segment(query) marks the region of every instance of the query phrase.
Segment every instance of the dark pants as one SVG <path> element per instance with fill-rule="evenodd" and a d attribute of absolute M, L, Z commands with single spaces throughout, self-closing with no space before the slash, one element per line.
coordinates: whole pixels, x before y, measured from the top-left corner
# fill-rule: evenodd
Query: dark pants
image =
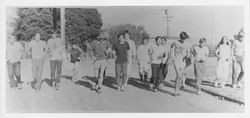
<path fill-rule="evenodd" d="M 163 79 L 162 80 L 164 81 L 168 73 L 168 64 L 162 64 L 161 66 Z"/>
<path fill-rule="evenodd" d="M 51 73 L 51 77 L 52 81 L 55 81 L 57 83 L 61 82 L 60 81 L 62 66 L 62 60 L 50 60 L 50 65 Z"/>
<path fill-rule="evenodd" d="M 22 83 L 21 82 L 20 67 L 20 62 L 17 62 L 13 63 L 7 63 L 8 69 L 8 73 L 11 87 L 12 86 L 17 86 L 17 83 Z M 16 77 L 17 82 L 15 81 L 14 77 Z"/>
<path fill-rule="evenodd" d="M 127 63 L 121 64 L 116 63 L 115 65 L 116 77 L 117 84 L 118 86 L 125 85 L 126 85 L 127 73 L 127 66 L 128 64 Z"/>
<path fill-rule="evenodd" d="M 155 85 L 155 86 L 157 89 L 159 85 L 163 80 L 162 73 L 161 64 L 151 64 L 152 72 L 152 76 L 150 80 L 150 83 Z"/>
<path fill-rule="evenodd" d="M 194 70 L 196 82 L 196 86 L 199 91 L 201 88 L 201 84 L 203 77 L 203 76 L 205 72 L 205 63 L 200 61 L 195 60 L 194 65 Z"/>

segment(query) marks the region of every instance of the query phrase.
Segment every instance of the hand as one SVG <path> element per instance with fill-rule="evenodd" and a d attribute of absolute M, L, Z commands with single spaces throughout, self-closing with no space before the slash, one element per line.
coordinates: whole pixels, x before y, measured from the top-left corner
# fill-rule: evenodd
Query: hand
<path fill-rule="evenodd" d="M 162 57 L 163 56 L 158 56 L 157 59 L 161 59 Z"/>

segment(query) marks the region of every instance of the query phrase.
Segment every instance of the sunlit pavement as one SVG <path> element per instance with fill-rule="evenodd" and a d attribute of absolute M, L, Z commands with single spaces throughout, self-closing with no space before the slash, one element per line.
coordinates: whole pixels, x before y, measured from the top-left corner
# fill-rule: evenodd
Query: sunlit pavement
<path fill-rule="evenodd" d="M 177 97 L 173 96 L 174 90 L 173 85 L 175 84 L 170 80 L 174 80 L 175 74 L 173 67 L 170 67 L 170 71 L 165 81 L 170 84 L 163 87 L 163 89 L 157 92 L 149 91 L 147 85 L 142 84 L 138 79 L 138 74 L 137 63 L 134 61 L 134 66 L 130 80 L 125 92 L 117 92 L 114 77 L 114 60 L 109 60 L 106 74 L 107 76 L 104 81 L 104 85 L 102 89 L 102 93 L 100 94 L 90 90 L 91 85 L 93 85 L 93 63 L 90 61 L 85 61 L 79 66 L 82 78 L 79 80 L 78 85 L 72 83 L 70 78 L 71 74 L 70 71 L 71 67 L 66 63 L 64 63 L 60 87 L 60 89 L 56 90 L 50 86 L 48 82 L 50 78 L 49 61 L 45 61 L 43 76 L 44 80 L 45 80 L 42 85 L 42 89 L 37 93 L 29 85 L 25 84 L 31 80 L 31 60 L 23 60 L 22 65 L 22 70 L 26 70 L 21 72 L 24 83 L 21 90 L 13 90 L 6 86 L 6 108 L 7 112 L 34 112 L 38 113 L 56 112 L 60 113 L 75 112 L 79 113 L 90 112 L 231 112 L 243 112 L 245 107 L 225 100 L 221 100 L 208 94 L 204 93 L 196 96 L 194 88 L 188 87 L 181 92 L 181 96 Z"/>

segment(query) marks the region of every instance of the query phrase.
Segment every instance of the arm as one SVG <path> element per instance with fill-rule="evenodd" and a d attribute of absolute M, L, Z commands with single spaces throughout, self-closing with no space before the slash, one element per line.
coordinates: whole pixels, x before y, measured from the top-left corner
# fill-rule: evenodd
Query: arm
<path fill-rule="evenodd" d="M 115 44 L 113 44 L 112 49 L 112 54 L 113 54 L 115 61 L 117 58 L 116 52 L 116 48 Z"/>
<path fill-rule="evenodd" d="M 136 46 L 133 40 L 132 47 L 131 46 L 132 50 L 132 58 L 135 58 L 136 56 Z"/>
<path fill-rule="evenodd" d="M 127 47 L 127 55 L 128 53 L 127 58 L 129 64 L 131 60 L 132 61 L 129 54 L 131 48 L 127 42 L 126 41 Z"/>
<path fill-rule="evenodd" d="M 195 46 L 193 46 L 195 45 L 191 46 L 191 63 L 193 63 L 195 59 L 196 51 L 195 50 Z"/>
<path fill-rule="evenodd" d="M 79 59 L 82 55 L 83 57 L 84 52 L 79 46 L 75 47 L 78 49 L 80 53 L 80 56 Z"/>
<path fill-rule="evenodd" d="M 152 54 L 153 54 L 153 50 L 151 46 L 148 51 L 149 57 L 150 57 L 150 61 L 154 60 L 153 59 Z"/>
<path fill-rule="evenodd" d="M 166 47 L 164 47 L 163 55 L 162 59 L 162 63 L 166 63 L 166 62 L 168 59 L 168 51 Z"/>
<path fill-rule="evenodd" d="M 218 58 L 219 54 L 219 46 L 215 51 L 215 54 Z"/>
<path fill-rule="evenodd" d="M 205 59 L 207 59 L 209 55 L 209 49 L 206 47 Z"/>
<path fill-rule="evenodd" d="M 235 47 L 235 43 L 233 43 L 231 48 L 230 51 L 231 58 L 234 59 L 233 50 Z"/>
<path fill-rule="evenodd" d="M 141 51 L 140 53 L 140 48 L 139 46 L 136 52 L 137 53 L 136 56 L 139 63 L 140 61 L 140 57 Z"/>
<path fill-rule="evenodd" d="M 174 53 L 175 49 L 175 43 L 172 43 L 170 47 L 170 51 L 169 55 L 170 55 L 169 59 L 169 63 L 172 62 L 175 55 Z"/>
<path fill-rule="evenodd" d="M 28 45 L 28 55 L 31 55 L 32 47 L 32 43 L 31 41 Z"/>

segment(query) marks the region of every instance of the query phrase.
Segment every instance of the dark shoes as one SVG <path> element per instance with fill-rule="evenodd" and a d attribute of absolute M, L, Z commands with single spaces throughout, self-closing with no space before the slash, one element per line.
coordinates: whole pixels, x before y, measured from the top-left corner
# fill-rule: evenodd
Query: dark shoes
<path fill-rule="evenodd" d="M 59 83 L 55 82 L 55 90 L 59 90 Z"/>

